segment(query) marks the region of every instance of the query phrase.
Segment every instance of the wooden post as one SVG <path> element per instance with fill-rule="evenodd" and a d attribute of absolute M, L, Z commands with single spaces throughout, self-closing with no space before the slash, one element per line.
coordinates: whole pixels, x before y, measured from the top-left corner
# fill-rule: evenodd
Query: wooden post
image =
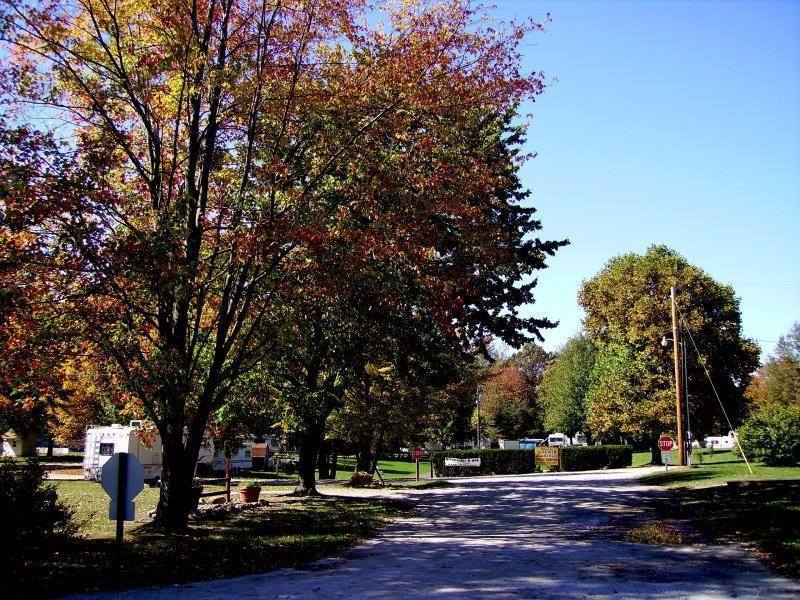
<path fill-rule="evenodd" d="M 420 477 L 420 460 L 418 459 L 414 462 L 416 462 L 416 480 L 419 481 Z"/>
<path fill-rule="evenodd" d="M 230 498 L 230 489 L 231 485 L 230 472 L 229 463 L 230 465 L 230 459 L 226 456 L 224 460 L 225 482 L 225 492 L 226 502 L 230 503 L 231 499 Z"/>
<path fill-rule="evenodd" d="M 671 286 L 671 301 L 672 317 L 675 384 L 675 393 L 678 445 L 678 462 L 679 466 L 686 466 L 685 452 L 684 425 L 682 395 L 681 343 L 680 345 L 675 286 Z"/>

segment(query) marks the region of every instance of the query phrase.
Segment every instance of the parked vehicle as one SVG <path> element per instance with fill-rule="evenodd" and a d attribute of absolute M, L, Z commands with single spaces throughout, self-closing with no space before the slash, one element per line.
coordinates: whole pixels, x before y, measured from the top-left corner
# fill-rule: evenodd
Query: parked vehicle
<path fill-rule="evenodd" d="M 519 440 L 519 445 L 520 449 L 526 449 L 533 450 L 538 446 L 544 444 L 546 440 L 539 438 L 524 438 Z"/>
<path fill-rule="evenodd" d="M 144 468 L 146 481 L 155 481 L 161 478 L 162 470 L 162 446 L 159 434 L 153 425 L 140 420 L 131 420 L 128 426 L 113 424 L 109 426 L 90 426 L 86 431 L 83 466 L 84 479 L 96 481 L 100 479 L 102 467 L 115 453 L 124 452 L 135 455 Z M 210 463 L 213 455 L 213 441 L 209 437 L 201 448 L 197 464 Z"/>
<path fill-rule="evenodd" d="M 499 439 L 499 449 L 520 449 L 521 445 L 519 440 L 511 440 Z"/>
<path fill-rule="evenodd" d="M 579 446 L 588 446 L 587 436 L 581 432 L 577 432 L 570 440 L 570 445 Z"/>
<path fill-rule="evenodd" d="M 716 450 L 732 450 L 736 445 L 736 432 L 730 431 L 727 436 L 709 436 L 704 439 L 704 444 L 707 449 Z"/>
<path fill-rule="evenodd" d="M 553 447 L 568 446 L 570 445 L 570 441 L 569 437 L 562 433 L 553 433 L 548 436 L 547 441 L 547 445 Z"/>
<path fill-rule="evenodd" d="M 252 469 L 253 464 L 252 455 L 252 440 L 247 439 L 242 440 L 235 454 L 230 458 L 229 468 L 235 471 L 241 470 Z M 223 471 L 225 467 L 225 462 L 224 449 L 220 447 L 214 452 L 212 465 L 213 471 Z"/>

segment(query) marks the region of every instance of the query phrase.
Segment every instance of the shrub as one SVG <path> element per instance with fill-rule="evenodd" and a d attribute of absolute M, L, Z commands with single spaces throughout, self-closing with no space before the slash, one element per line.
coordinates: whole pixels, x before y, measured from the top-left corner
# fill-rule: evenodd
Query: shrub
<path fill-rule="evenodd" d="M 758 460 L 769 466 L 794 465 L 800 463 L 800 408 L 795 406 L 786 406 L 771 404 L 762 407 L 748 417 L 739 432 L 739 441 L 744 451 L 748 457 Z"/>
<path fill-rule="evenodd" d="M 560 466 L 561 471 L 575 471 L 592 470 L 608 468 L 622 468 L 632 465 L 632 450 L 631 446 L 615 445 L 602 445 L 600 446 L 569 446 L 561 449 Z"/>
<path fill-rule="evenodd" d="M 478 449 L 474 450 L 452 450 L 436 452 L 432 454 L 432 462 L 436 475 L 445 477 L 505 474 L 518 474 L 531 473 L 537 471 L 534 462 L 534 454 L 532 450 Z M 481 467 L 444 467 L 444 457 L 455 458 L 481 458 Z"/>
<path fill-rule="evenodd" d="M 367 472 L 358 471 L 360 472 L 354 472 L 349 481 L 349 485 L 353 487 L 364 487 L 372 484 L 373 480 L 373 476 Z"/>
<path fill-rule="evenodd" d="M 53 551 L 55 541 L 75 533 L 76 527 L 72 520 L 72 512 L 58 501 L 54 486 L 44 484 L 44 473 L 42 468 L 37 462 L 17 463 L 9 461 L 0 461 L 0 537 L 3 549 L 0 553 L 0 559 L 6 564 L 24 561 L 34 556 L 40 557 Z"/>

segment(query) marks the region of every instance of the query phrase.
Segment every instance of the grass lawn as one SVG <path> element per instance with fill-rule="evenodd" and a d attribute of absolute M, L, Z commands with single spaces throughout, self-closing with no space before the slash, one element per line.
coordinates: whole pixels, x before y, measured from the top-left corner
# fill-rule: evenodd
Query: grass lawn
<path fill-rule="evenodd" d="M 641 483 L 672 488 L 666 496 L 655 501 L 656 509 L 667 519 L 673 518 L 684 519 L 695 525 L 696 529 L 715 542 L 737 541 L 749 543 L 771 562 L 778 571 L 796 577 L 800 576 L 800 467 L 768 467 L 758 463 L 751 463 L 754 472 L 751 476 L 743 460 L 730 451 L 706 452 L 695 451 L 692 456 L 692 467 L 686 468 L 671 467 L 668 472 L 660 472 L 640 478 Z M 717 485 L 727 481 L 764 481 L 768 483 L 733 487 Z M 793 480 L 797 481 L 769 483 L 769 480 Z"/>
<path fill-rule="evenodd" d="M 757 553 L 766 558 L 778 572 L 794 577 L 800 577 L 800 480 L 790 483 L 769 483 L 739 487 L 722 486 L 699 488 L 686 487 L 669 491 L 667 496 L 656 501 L 656 509 L 667 519 L 682 519 L 690 522 L 706 537 L 716 543 L 735 542 L 746 542 L 756 549 Z"/>
<path fill-rule="evenodd" d="M 731 451 L 720 451 L 711 453 L 694 451 L 692 455 L 692 467 L 686 468 L 670 467 L 668 471 L 664 471 L 643 477 L 639 480 L 645 484 L 672 487 L 681 487 L 718 484 L 733 480 L 800 479 L 800 467 L 768 467 L 758 463 L 751 463 L 754 474 L 751 476 L 742 458 L 738 457 Z"/>
<path fill-rule="evenodd" d="M 416 467 L 415 462 L 408 460 L 382 460 L 378 462 L 378 468 L 385 479 L 410 478 L 416 477 Z M 355 468 L 355 457 L 339 457 L 338 462 L 337 475 L 337 479 L 349 479 Z M 428 478 L 430 475 L 430 463 L 427 459 L 420 462 L 420 477 Z"/>
<path fill-rule="evenodd" d="M 133 523 L 126 532 L 126 542 L 121 557 L 122 568 L 119 576 L 116 571 L 112 523 L 106 519 L 107 499 L 99 485 L 86 482 L 60 482 L 57 486 L 60 498 L 77 509 L 79 521 L 83 517 L 82 535 L 61 545 L 51 558 L 26 565 L 17 571 L 19 577 L 9 583 L 20 587 L 9 591 L 21 597 L 37 597 L 187 582 L 263 572 L 286 566 L 299 566 L 325 556 L 335 554 L 370 535 L 386 520 L 408 510 L 404 505 L 373 499 L 328 497 L 300 499 L 288 496 L 267 496 L 271 505 L 230 516 L 220 521 L 193 523 L 186 534 L 161 534 L 147 524 Z M 155 506 L 157 491 L 146 488 L 137 499 L 137 517 Z"/>

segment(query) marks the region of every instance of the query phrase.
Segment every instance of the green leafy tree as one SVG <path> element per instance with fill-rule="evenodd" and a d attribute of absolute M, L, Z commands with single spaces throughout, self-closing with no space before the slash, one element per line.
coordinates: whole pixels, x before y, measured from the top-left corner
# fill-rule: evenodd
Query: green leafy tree
<path fill-rule="evenodd" d="M 727 424 L 703 370 L 703 364 L 708 370 L 727 413 L 734 423 L 740 421 L 743 411 L 743 392 L 757 363 L 758 347 L 742 335 L 739 302 L 732 287 L 719 283 L 667 246 L 655 245 L 642 254 L 630 253 L 615 257 L 594 277 L 583 284 L 578 301 L 586 312 L 584 323 L 588 335 L 599 350 L 587 402 L 587 423 L 594 434 L 602 438 L 626 437 L 649 442 L 654 454 L 656 440 L 661 433 L 675 430 L 674 387 L 674 368 L 671 344 L 664 348 L 660 342 L 672 333 L 670 287 L 676 285 L 680 312 L 700 351 L 699 360 L 687 338 L 689 410 L 692 429 L 700 435 L 727 430 Z"/>
<path fill-rule="evenodd" d="M 586 431 L 586 408 L 587 396 L 596 359 L 596 348 L 584 334 L 569 339 L 543 375 L 540 394 L 544 410 L 544 426 L 546 430 L 566 433 L 571 436 L 580 431 Z"/>
<path fill-rule="evenodd" d="M 796 405 L 783 405 L 772 403 L 761 407 L 748 417 L 739 432 L 740 442 L 746 455 L 771 466 L 792 465 L 800 463 L 800 408 Z"/>

